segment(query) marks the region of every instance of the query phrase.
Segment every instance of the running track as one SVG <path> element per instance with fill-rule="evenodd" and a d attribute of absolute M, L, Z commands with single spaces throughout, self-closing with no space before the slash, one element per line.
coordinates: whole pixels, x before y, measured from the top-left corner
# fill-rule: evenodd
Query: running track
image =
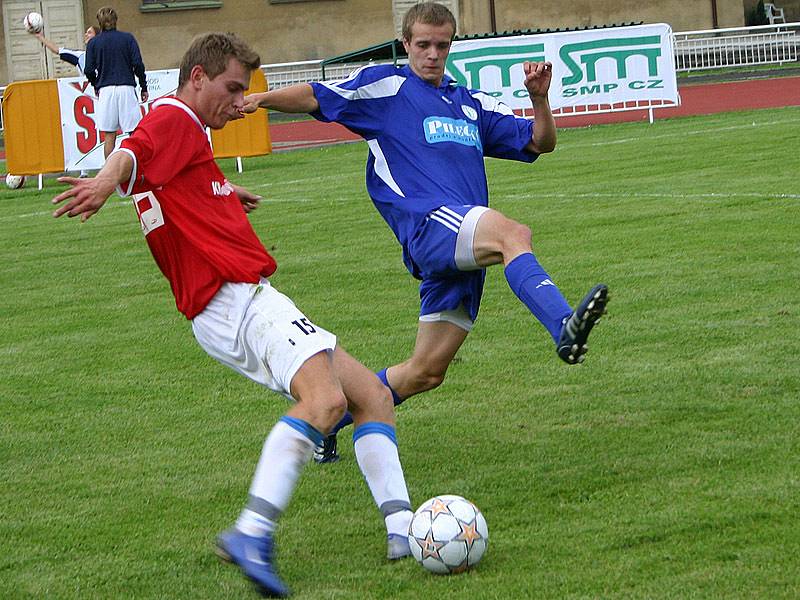
<path fill-rule="evenodd" d="M 800 105 L 800 77 L 786 77 L 708 84 L 686 85 L 679 89 L 682 103 L 680 107 L 654 109 L 655 119 L 695 115 L 701 115 L 740 110 L 783 107 Z M 269 125 L 274 151 L 313 147 L 362 139 L 339 124 L 324 123 L 312 120 L 289 123 L 276 123 Z M 640 121 L 649 119 L 647 110 L 635 110 L 626 112 L 598 114 L 589 116 L 572 116 L 558 117 L 556 121 L 558 127 L 576 127 L 594 124 Z"/>

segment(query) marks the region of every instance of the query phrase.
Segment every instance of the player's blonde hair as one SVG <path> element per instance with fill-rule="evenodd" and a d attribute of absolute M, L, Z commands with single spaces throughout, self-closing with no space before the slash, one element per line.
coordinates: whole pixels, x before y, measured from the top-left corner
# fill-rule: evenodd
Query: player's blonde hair
<path fill-rule="evenodd" d="M 193 67 L 197 65 L 202 67 L 209 79 L 213 79 L 225 71 L 230 58 L 234 58 L 250 71 L 257 69 L 260 65 L 260 56 L 233 33 L 226 33 L 214 32 L 200 35 L 194 39 L 181 61 L 178 85 L 179 90 L 188 81 Z"/>
<path fill-rule="evenodd" d="M 412 28 L 415 22 L 428 25 L 439 26 L 451 24 L 454 38 L 457 27 L 455 18 L 449 9 L 444 5 L 433 2 L 424 2 L 412 6 L 406 13 L 403 19 L 401 33 L 404 40 L 410 41 L 412 36 Z"/>
<path fill-rule="evenodd" d="M 102 31 L 113 29 L 115 29 L 117 24 L 117 14 L 114 8 L 109 6 L 103 6 L 96 12 L 96 17 Z"/>

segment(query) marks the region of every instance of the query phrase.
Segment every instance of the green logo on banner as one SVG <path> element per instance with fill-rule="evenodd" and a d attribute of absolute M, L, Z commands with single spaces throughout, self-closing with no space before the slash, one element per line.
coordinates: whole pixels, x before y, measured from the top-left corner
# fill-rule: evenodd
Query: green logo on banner
<path fill-rule="evenodd" d="M 661 54 L 661 36 L 646 36 L 632 38 L 605 39 L 565 45 L 560 48 L 559 55 L 565 66 L 570 70 L 570 74 L 562 78 L 562 85 L 573 85 L 582 81 L 593 82 L 597 81 L 596 66 L 598 61 L 602 59 L 610 59 L 614 61 L 618 79 L 627 79 L 627 59 L 636 56 L 643 56 L 647 61 L 649 77 L 655 77 L 659 74 L 657 61 Z"/>
<path fill-rule="evenodd" d="M 663 88 L 663 79 L 658 79 L 658 60 L 661 55 L 661 37 L 657 35 L 626 38 L 604 39 L 564 45 L 559 49 L 559 57 L 570 73 L 562 77 L 562 97 L 587 96 L 611 92 L 620 87 L 620 81 L 628 79 L 628 58 L 637 57 L 645 59 L 647 63 L 648 80 L 637 79 L 627 82 L 627 87 L 634 90 Z M 611 61 L 616 69 L 616 81 L 598 82 L 597 64 L 600 60 Z"/>
<path fill-rule="evenodd" d="M 481 82 L 481 73 L 489 73 L 483 69 L 490 69 L 495 72 L 499 72 L 502 88 L 510 88 L 512 84 L 510 72 L 512 67 L 527 61 L 544 61 L 544 43 L 520 46 L 492 46 L 461 52 L 451 52 L 446 65 L 446 70 L 458 83 L 474 89 L 482 89 Z M 490 95 L 499 96 L 503 92 L 495 91 Z"/>

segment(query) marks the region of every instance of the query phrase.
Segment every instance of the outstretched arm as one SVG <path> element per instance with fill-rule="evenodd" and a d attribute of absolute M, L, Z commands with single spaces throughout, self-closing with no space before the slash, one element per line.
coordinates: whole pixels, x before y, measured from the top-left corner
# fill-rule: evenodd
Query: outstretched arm
<path fill-rule="evenodd" d="M 59 47 L 51 41 L 46 38 L 42 32 L 38 32 L 33 34 L 46 48 L 55 54 L 59 54 Z"/>
<path fill-rule="evenodd" d="M 302 83 L 272 91 L 250 94 L 244 97 L 245 102 L 241 112 L 246 114 L 255 112 L 259 107 L 289 113 L 310 113 L 319 109 L 319 105 L 310 84 Z"/>
<path fill-rule="evenodd" d="M 550 107 L 548 95 L 552 73 L 552 64 L 548 62 L 524 62 L 523 67 L 525 75 L 524 84 L 530 95 L 534 111 L 534 125 L 532 138 L 526 149 L 537 154 L 552 152 L 556 145 L 557 136 L 555 123 Z"/>
<path fill-rule="evenodd" d="M 70 188 L 53 198 L 52 203 L 57 204 L 69 200 L 54 211 L 53 216 L 59 217 L 66 213 L 70 217 L 80 216 L 82 223 L 86 221 L 102 207 L 118 185 L 129 181 L 133 167 L 133 158 L 126 152 L 117 152 L 111 154 L 102 169 L 92 178 L 59 177 L 57 181 L 69 184 Z"/>

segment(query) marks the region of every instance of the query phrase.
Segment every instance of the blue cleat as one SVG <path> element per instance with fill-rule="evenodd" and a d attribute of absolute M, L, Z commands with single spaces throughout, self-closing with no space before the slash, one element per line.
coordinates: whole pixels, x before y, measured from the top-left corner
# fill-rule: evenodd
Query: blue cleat
<path fill-rule="evenodd" d="M 264 597 L 287 597 L 290 593 L 288 588 L 278 576 L 273 566 L 273 540 L 271 536 L 261 537 L 254 537 L 246 535 L 234 527 L 225 531 L 218 536 L 216 543 L 216 553 L 223 560 L 236 564 L 241 570 L 255 585 L 257 589 Z"/>
<path fill-rule="evenodd" d="M 387 542 L 388 542 L 387 558 L 390 560 L 396 560 L 404 558 L 411 555 L 411 551 L 407 537 L 399 534 L 388 534 Z"/>
<path fill-rule="evenodd" d="M 577 364 L 583 362 L 585 353 L 589 350 L 586 343 L 591 330 L 605 312 L 605 308 L 608 301 L 608 287 L 603 284 L 598 284 L 592 288 L 579 304 L 577 308 L 564 323 L 557 346 L 557 353 L 560 358 L 569 364 Z"/>

